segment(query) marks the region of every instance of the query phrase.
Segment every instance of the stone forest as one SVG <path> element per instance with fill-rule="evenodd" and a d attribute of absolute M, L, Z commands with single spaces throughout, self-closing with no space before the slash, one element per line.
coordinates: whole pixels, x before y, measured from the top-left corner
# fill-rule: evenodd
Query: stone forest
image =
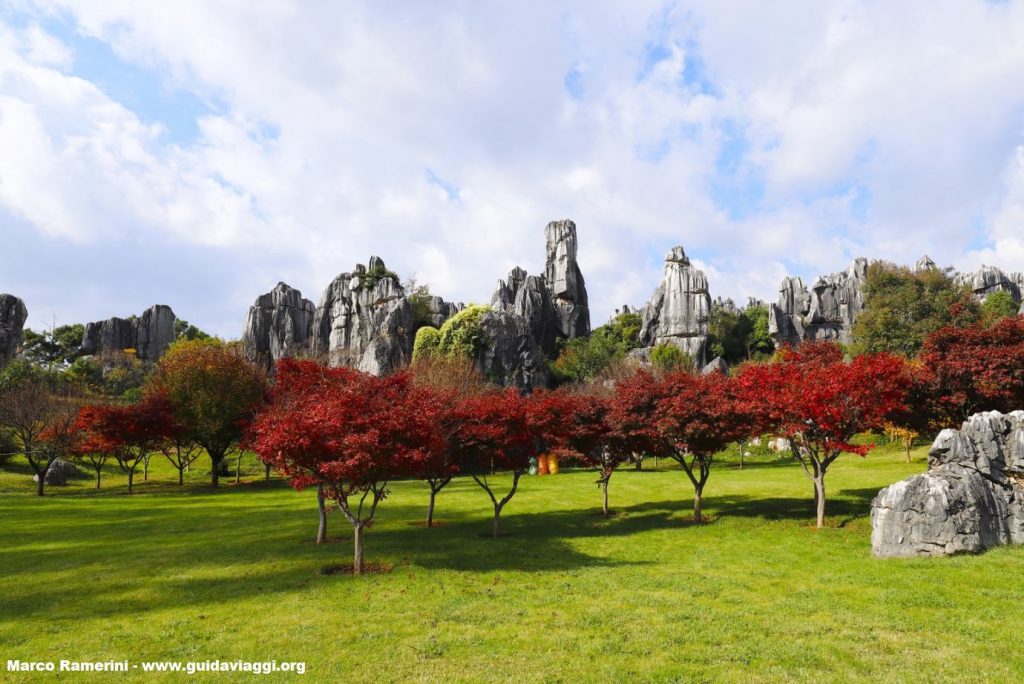
<path fill-rule="evenodd" d="M 473 593 L 460 571 L 496 587 L 508 577 L 555 577 L 567 587 L 580 572 L 605 572 L 594 591 L 621 603 L 635 580 L 655 606 L 658 587 L 677 578 L 635 569 L 668 552 L 672 566 L 688 562 L 689 593 L 727 568 L 729 589 L 709 593 L 745 604 L 732 590 L 785 575 L 775 599 L 783 624 L 799 624 L 800 606 L 827 612 L 839 597 L 804 599 L 806 573 L 827 579 L 837 557 L 860 573 L 853 581 L 905 584 L 920 573 L 957 585 L 963 573 L 984 576 L 1021 558 L 1003 554 L 1024 541 L 1024 274 L 990 266 L 962 274 L 924 257 L 911 267 L 858 257 L 847 270 L 814 278 L 785 277 L 774 302 L 723 300 L 680 245 L 667 249 L 661 280 L 641 307 L 625 303 L 602 325 L 595 325 L 573 220 L 547 224 L 543 273 L 514 268 L 481 303 L 453 302 L 399 276 L 376 255 L 333 278 L 316 303 L 283 281 L 253 300 L 237 342 L 212 338 L 159 303 L 138 314 L 37 332 L 27 328 L 27 304 L 12 294 L 0 295 L 0 487 L 5 513 L 19 520 L 35 501 L 67 501 L 72 515 L 171 546 L 186 538 L 204 540 L 184 556 L 147 556 L 135 540 L 125 548 L 163 569 L 162 581 L 194 572 L 254 616 L 261 586 L 303 602 L 309 583 L 352 602 L 352 590 L 325 583 L 341 574 L 373 577 L 354 605 L 365 622 L 377 619 L 362 607 L 410 588 L 418 598 L 395 609 L 407 622 L 425 604 L 438 618 L 461 605 L 434 584 L 440 576 Z M 71 542 L 53 553 L 71 567 L 104 561 Z M 905 605 L 878 585 L 872 618 L 895 626 L 885 600 Z M 499 594 L 509 606 L 544 597 L 519 584 Z M 41 532 L 47 514 L 29 515 L 12 530 Z M 40 598 L 30 590 L 14 595 L 20 610 L 34 610 Z M 215 598 L 187 593 L 200 620 Z M 941 555 L 989 559 L 975 571 Z M 100 554 L 121 554 L 116 532 L 98 547 Z M 658 612 L 655 631 L 668 634 L 676 623 Z M 148 611 L 161 600 L 137 583 Z M 338 542 L 349 548 L 351 563 L 336 562 Z M 11 549 L 34 543 L 16 531 Z M 12 556 L 26 572 L 34 555 Z M 406 648 L 431 649 L 438 636 Z M 256 621 L 273 630 L 274 612 Z M 217 574 L 239 558 L 231 577 Z M 285 563 L 285 586 L 273 575 Z"/>

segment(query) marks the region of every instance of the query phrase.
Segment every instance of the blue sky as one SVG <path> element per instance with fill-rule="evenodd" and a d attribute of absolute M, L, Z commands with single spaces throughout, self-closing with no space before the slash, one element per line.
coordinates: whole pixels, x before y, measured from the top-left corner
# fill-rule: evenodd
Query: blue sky
<path fill-rule="evenodd" d="M 449 300 L 488 301 L 496 281 L 517 264 L 537 273 L 544 265 L 543 227 L 549 220 L 571 217 L 580 227 L 580 257 L 597 323 L 622 304 L 641 305 L 659 283 L 662 254 L 677 243 L 707 272 L 714 296 L 775 298 L 781 277 L 842 270 L 858 255 L 910 263 L 926 252 L 942 263 L 969 270 L 986 263 L 1024 271 L 1024 8 L 1020 1 L 843 2 L 707 2 L 349 3 L 133 2 L 118 0 L 10 0 L 0 5 L 0 230 L 7 257 L 0 271 L 0 289 L 26 299 L 32 327 L 128 315 L 160 302 L 210 332 L 237 338 L 251 301 L 283 279 L 315 301 L 333 277 L 376 253 L 403 276 L 413 275 Z"/>

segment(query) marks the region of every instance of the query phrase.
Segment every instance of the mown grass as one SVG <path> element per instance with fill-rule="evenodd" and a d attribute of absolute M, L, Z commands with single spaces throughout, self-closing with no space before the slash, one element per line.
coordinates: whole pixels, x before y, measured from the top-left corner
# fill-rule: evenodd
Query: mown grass
<path fill-rule="evenodd" d="M 132 497 L 123 493 L 124 478 L 111 468 L 98 495 L 87 478 L 38 499 L 23 465 L 13 460 L 0 473 L 0 667 L 7 659 L 150 660 L 305 660 L 309 681 L 931 681 L 1019 681 L 1024 674 L 1024 610 L 1020 580 L 1024 548 L 1001 548 L 977 557 L 880 561 L 870 556 L 869 503 L 880 487 L 924 469 L 924 448 L 908 466 L 896 448 L 881 448 L 865 459 L 844 456 L 829 475 L 828 529 L 814 530 L 810 484 L 790 462 L 758 458 L 742 470 L 728 458 L 717 465 L 706 491 L 705 510 L 714 521 L 692 525 L 690 489 L 683 472 L 663 462 L 658 471 L 616 473 L 610 487 L 614 518 L 601 519 L 594 473 L 580 470 L 526 481 L 503 515 L 506 537 L 489 539 L 489 500 L 471 481 L 457 480 L 438 497 L 439 528 L 423 529 L 427 487 L 415 482 L 396 483 L 367 539 L 367 561 L 394 565 L 393 572 L 360 577 L 320 574 L 325 565 L 350 561 L 349 531 L 338 513 L 331 516 L 331 545 L 313 545 L 316 517 L 313 492 L 295 493 L 278 479 L 265 484 L 254 462 L 243 485 L 208 490 L 205 462 L 178 488 L 171 468 L 155 459 L 149 480 Z M 121 680 L 123 675 L 92 676 L 88 680 Z"/>

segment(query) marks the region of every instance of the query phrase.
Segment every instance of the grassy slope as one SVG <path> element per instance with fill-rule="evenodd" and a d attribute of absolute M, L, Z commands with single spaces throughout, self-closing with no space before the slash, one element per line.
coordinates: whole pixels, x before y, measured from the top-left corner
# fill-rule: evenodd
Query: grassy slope
<path fill-rule="evenodd" d="M 386 680 L 784 680 L 1020 680 L 1024 672 L 1019 636 L 1024 630 L 1020 583 L 1024 548 L 1001 548 L 979 557 L 881 562 L 870 557 L 869 502 L 880 487 L 923 469 L 924 449 L 907 465 L 896 450 L 880 449 L 865 460 L 844 456 L 830 475 L 829 530 L 813 530 L 809 481 L 790 463 L 720 464 L 708 486 L 705 510 L 718 519 L 701 527 L 688 524 L 690 492 L 685 476 L 676 469 L 614 475 L 611 504 L 620 514 L 607 522 L 596 515 L 600 496 L 589 471 L 528 479 L 502 518 L 509 536 L 488 540 L 488 500 L 471 482 L 457 481 L 439 497 L 438 517 L 447 524 L 431 531 L 414 525 L 424 514 L 425 485 L 399 482 L 367 537 L 368 560 L 396 564 L 395 572 L 359 578 L 320 575 L 323 565 L 350 559 L 348 538 L 320 548 L 310 543 L 316 524 L 313 494 L 293 492 L 282 483 L 252 483 L 215 493 L 202 487 L 198 470 L 183 490 L 171 485 L 172 471 L 154 461 L 153 481 L 131 497 L 121 494 L 122 477 L 110 471 L 99 497 L 82 481 L 41 500 L 29 495 L 30 481 L 15 461 L 0 476 L 0 658 L 305 660 L 314 682 L 355 674 Z M 332 515 L 332 537 L 349 534 L 340 515 Z"/>

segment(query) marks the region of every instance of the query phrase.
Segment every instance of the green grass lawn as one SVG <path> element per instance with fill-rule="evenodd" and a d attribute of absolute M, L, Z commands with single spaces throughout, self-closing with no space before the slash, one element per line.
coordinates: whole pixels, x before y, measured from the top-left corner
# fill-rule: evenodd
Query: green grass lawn
<path fill-rule="evenodd" d="M 340 514 L 331 514 L 331 544 L 314 546 L 316 516 L 314 492 L 295 493 L 278 479 L 266 484 L 254 461 L 242 485 L 207 489 L 204 461 L 180 489 L 168 464 L 154 460 L 149 482 L 125 496 L 123 477 L 110 468 L 98 495 L 87 478 L 37 499 L 23 464 L 13 460 L 0 471 L 0 667 L 8 660 L 305 660 L 308 681 L 482 681 L 1020 681 L 1024 674 L 1023 548 L 1000 548 L 978 557 L 881 561 L 870 557 L 870 501 L 881 487 L 924 469 L 925 448 L 907 465 L 898 449 L 885 447 L 862 459 L 843 456 L 829 475 L 828 529 L 814 530 L 810 483 L 791 462 L 755 459 L 742 471 L 729 459 L 718 463 L 706 490 L 705 510 L 714 520 L 698 527 L 690 522 L 691 489 L 682 471 L 663 462 L 658 471 L 616 473 L 611 483 L 612 520 L 601 519 L 595 474 L 583 470 L 527 479 L 502 516 L 506 537 L 490 540 L 490 500 L 470 481 L 459 479 L 438 497 L 438 529 L 421 528 L 428 491 L 420 482 L 397 482 L 366 539 L 367 562 L 392 564 L 393 572 L 360 577 L 320 574 L 326 565 L 351 561 L 350 531 Z"/>

